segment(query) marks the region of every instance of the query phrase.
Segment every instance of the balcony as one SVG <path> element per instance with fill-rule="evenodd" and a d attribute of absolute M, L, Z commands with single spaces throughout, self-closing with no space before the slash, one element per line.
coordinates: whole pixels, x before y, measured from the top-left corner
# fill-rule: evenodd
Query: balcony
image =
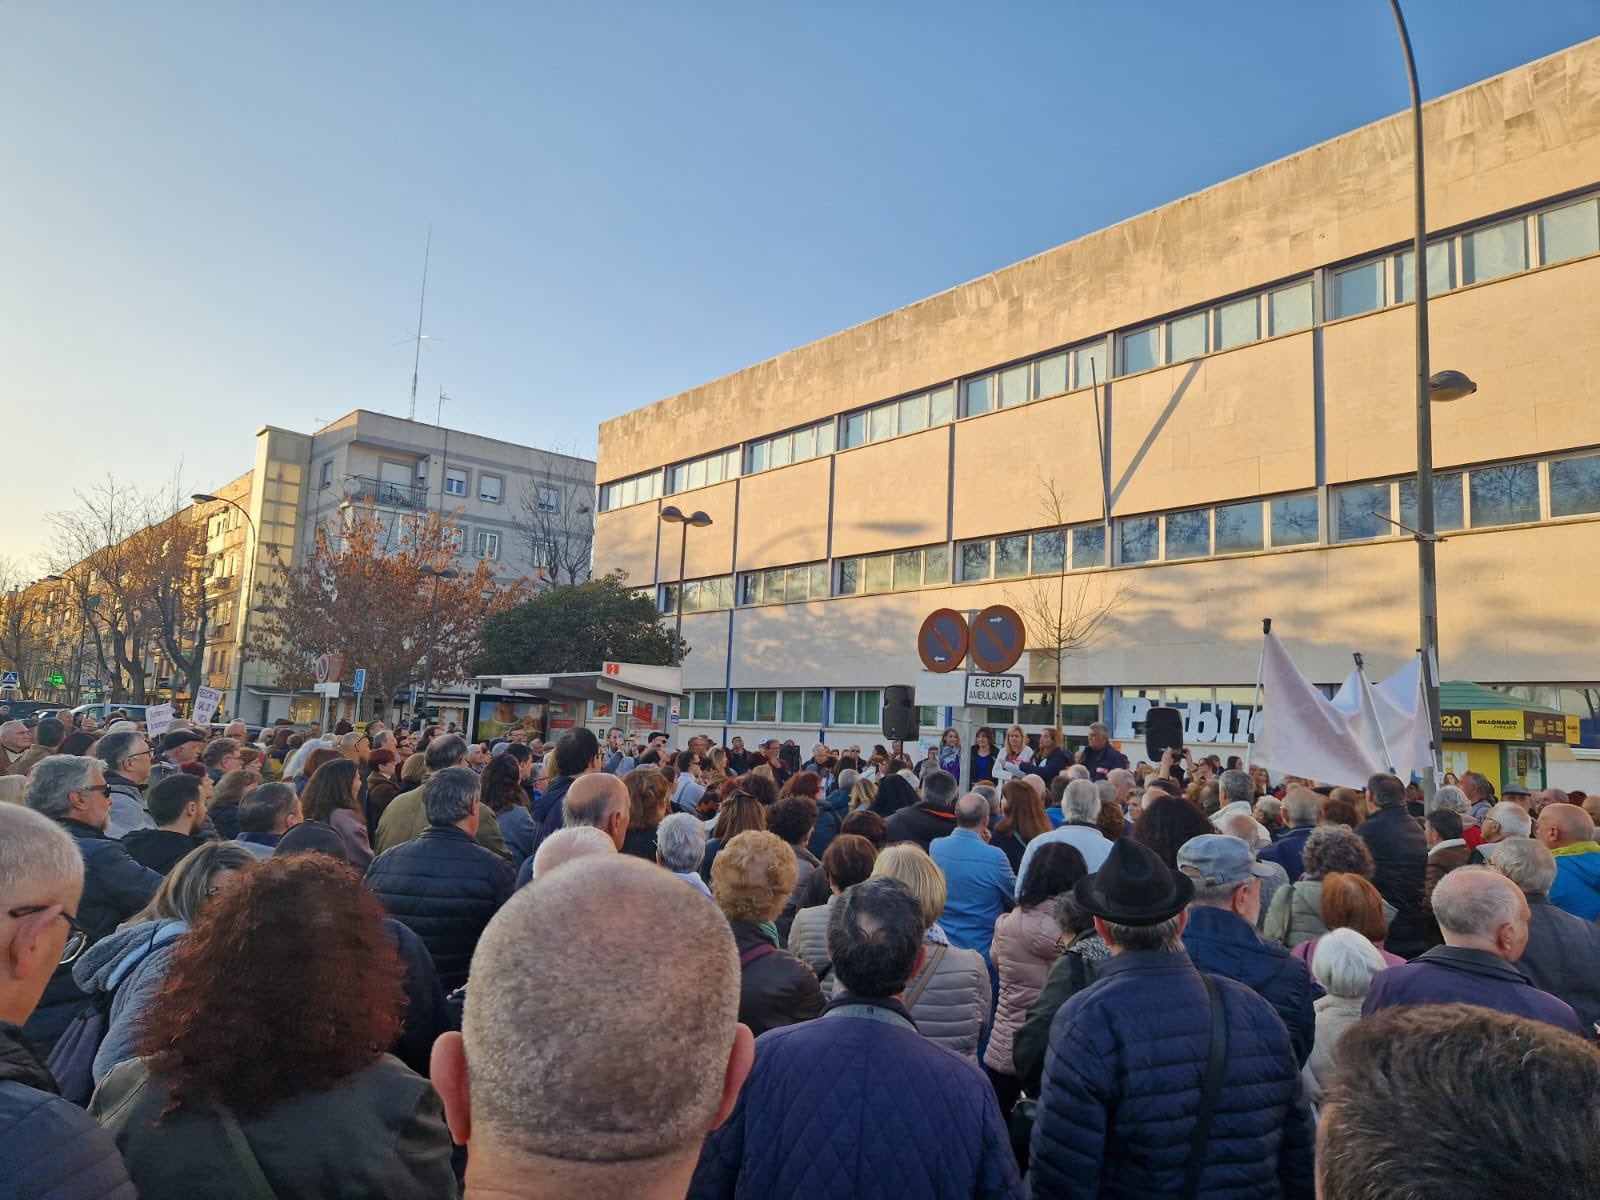
<path fill-rule="evenodd" d="M 402 484 L 359 475 L 347 477 L 345 488 L 347 496 L 352 500 L 365 499 L 377 505 L 396 508 L 413 509 L 425 509 L 427 502 L 427 490 L 425 485 Z"/>

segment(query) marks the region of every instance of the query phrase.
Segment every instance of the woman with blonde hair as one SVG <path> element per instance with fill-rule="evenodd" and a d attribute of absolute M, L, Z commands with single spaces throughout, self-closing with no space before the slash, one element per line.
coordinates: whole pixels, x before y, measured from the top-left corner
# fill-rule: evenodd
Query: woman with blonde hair
<path fill-rule="evenodd" d="M 877 783 L 872 779 L 859 776 L 850 793 L 848 811 L 853 812 L 870 808 L 875 798 L 877 790 Z"/>
<path fill-rule="evenodd" d="M 723 800 L 706 845 L 705 858 L 701 871 L 702 876 L 709 884 L 715 859 L 727 843 L 742 833 L 767 830 L 766 807 L 753 791 L 742 786 L 737 787 Z"/>
<path fill-rule="evenodd" d="M 799 878 L 794 850 L 776 834 L 754 829 L 734 836 L 716 858 L 710 882 L 713 898 L 728 919 L 740 957 L 741 992 L 738 1019 L 758 1036 L 767 1030 L 819 1017 L 824 999 L 815 972 L 798 958 L 779 948 L 777 934 L 772 924 L 782 911 Z"/>
<path fill-rule="evenodd" d="M 924 930 L 924 961 L 907 985 L 902 1001 L 923 1035 L 975 1061 L 982 1035 L 989 1022 L 992 994 L 987 964 L 976 950 L 954 948 L 938 923 L 948 895 L 944 874 L 922 847 L 910 842 L 888 846 L 875 860 L 871 875 L 897 879 L 911 890 L 923 910 Z"/>
<path fill-rule="evenodd" d="M 994 767 L 997 782 L 1020 778 L 1024 773 L 1021 768 L 1033 761 L 1033 754 L 1026 733 L 1020 725 L 1013 724 L 1006 732 L 1004 744 L 999 748 Z"/>

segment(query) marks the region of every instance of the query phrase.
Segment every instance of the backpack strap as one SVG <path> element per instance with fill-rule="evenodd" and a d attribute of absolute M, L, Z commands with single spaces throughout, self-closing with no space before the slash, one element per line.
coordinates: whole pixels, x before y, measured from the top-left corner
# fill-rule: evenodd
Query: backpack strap
<path fill-rule="evenodd" d="M 908 1011 L 912 1009 L 929 984 L 948 948 L 945 944 L 941 943 L 936 945 L 933 953 L 928 959 L 912 990 L 905 995 L 904 1006 Z"/>
<path fill-rule="evenodd" d="M 1227 1046 L 1226 1021 L 1219 988 L 1211 975 L 1202 972 L 1210 1013 L 1210 1030 L 1208 1058 L 1197 1119 L 1191 1138 L 1182 1193 L 1183 1200 L 1193 1200 L 1198 1196 L 1206 1151 L 1210 1136 L 1216 1104 L 1220 1095 Z"/>
<path fill-rule="evenodd" d="M 741 969 L 753 962 L 767 955 L 775 952 L 776 948 L 770 944 L 764 942 L 742 953 L 739 960 Z"/>
<path fill-rule="evenodd" d="M 253 1200 L 278 1200 L 237 1119 L 230 1108 L 219 1104 L 215 1107 L 231 1152 L 237 1164 L 241 1169 L 248 1183 Z"/>

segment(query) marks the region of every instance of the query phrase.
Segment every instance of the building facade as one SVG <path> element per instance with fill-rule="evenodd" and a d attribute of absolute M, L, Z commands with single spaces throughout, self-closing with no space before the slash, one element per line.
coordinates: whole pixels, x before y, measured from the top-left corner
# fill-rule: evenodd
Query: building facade
<path fill-rule="evenodd" d="M 1006 604 L 1025 612 L 1053 603 L 1104 619 L 1093 642 L 1063 656 L 1063 711 L 1052 713 L 1052 640 L 1030 621 L 1023 707 L 983 712 L 989 723 L 1082 728 L 1098 716 L 1129 738 L 1137 700 L 1191 705 L 1191 742 L 1238 742 L 1217 716 L 1251 702 L 1265 616 L 1313 680 L 1340 681 L 1359 650 L 1377 678 L 1416 652 L 1418 623 L 1413 474 L 1416 463 L 1410 122 L 1397 115 L 875 320 L 601 425 L 596 569 L 623 568 L 668 611 L 683 602 L 685 728 L 717 736 L 823 738 L 834 744 L 875 742 L 884 685 L 931 682 L 917 658 L 916 630 L 929 612 Z M 1477 394 L 1433 409 L 1443 678 L 1500 686 L 1589 719 L 1600 696 L 1595 551 L 1600 531 L 1600 39 L 1441 98 L 1426 107 L 1432 368 L 1465 371 Z M 705 528 L 661 522 L 666 504 L 713 518 Z M 949 702 L 922 705 L 935 734 L 951 717 Z"/>

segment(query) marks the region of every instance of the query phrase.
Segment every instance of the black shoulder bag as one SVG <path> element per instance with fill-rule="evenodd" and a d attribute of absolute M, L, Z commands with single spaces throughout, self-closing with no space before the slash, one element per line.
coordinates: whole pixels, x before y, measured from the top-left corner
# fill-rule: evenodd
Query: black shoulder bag
<path fill-rule="evenodd" d="M 1202 977 L 1206 989 L 1210 1013 L 1210 1032 L 1208 1058 L 1197 1119 L 1191 1139 L 1182 1193 L 1183 1200 L 1193 1200 L 1198 1196 L 1203 1170 L 1204 1158 L 1209 1142 L 1215 1108 L 1220 1095 L 1227 1047 L 1226 1021 L 1220 991 L 1213 977 L 1203 972 Z"/>

